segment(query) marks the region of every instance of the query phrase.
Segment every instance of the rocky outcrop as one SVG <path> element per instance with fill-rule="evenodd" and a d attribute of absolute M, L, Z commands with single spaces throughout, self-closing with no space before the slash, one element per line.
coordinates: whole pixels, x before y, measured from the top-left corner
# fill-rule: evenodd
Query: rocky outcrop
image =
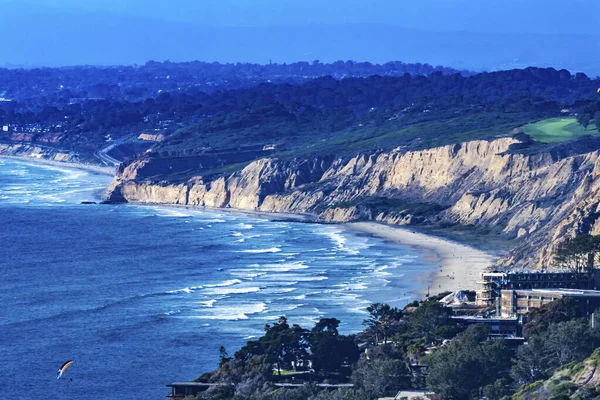
<path fill-rule="evenodd" d="M 148 163 L 156 163 L 152 169 L 160 168 L 160 159 L 137 160 L 123 167 L 111 186 L 111 196 L 129 201 L 235 208 L 276 212 L 316 213 L 323 221 L 342 222 L 360 219 L 369 219 L 395 224 L 430 222 L 494 227 L 508 237 L 519 238 L 519 243 L 513 251 L 499 262 L 506 267 L 548 266 L 554 248 L 561 240 L 583 233 L 600 233 L 600 170 L 599 151 L 592 150 L 564 153 L 542 152 L 533 154 L 513 153 L 510 149 L 522 143 L 514 137 L 505 137 L 490 141 L 475 141 L 418 151 L 395 151 L 356 156 L 350 159 L 326 158 L 287 161 L 265 158 L 252 162 L 244 168 L 227 176 L 213 177 L 197 176 L 179 184 L 141 177 L 138 171 L 150 169 Z M 417 218 L 404 210 L 375 210 L 360 205 L 360 198 L 386 198 L 408 203 L 433 203 L 443 206 L 445 211 Z"/>
<path fill-rule="evenodd" d="M 76 154 L 68 151 L 42 146 L 35 145 L 27 143 L 0 143 L 0 155 L 6 156 L 27 157 L 38 159 L 43 159 L 62 162 L 78 162 L 79 160 Z"/>

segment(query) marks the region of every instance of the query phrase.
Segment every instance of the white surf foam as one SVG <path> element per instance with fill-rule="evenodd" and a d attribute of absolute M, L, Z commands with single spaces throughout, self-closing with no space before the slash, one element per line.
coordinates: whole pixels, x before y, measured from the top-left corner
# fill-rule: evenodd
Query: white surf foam
<path fill-rule="evenodd" d="M 281 251 L 282 250 L 278 247 L 272 247 L 274 248 L 262 249 L 251 249 L 243 250 L 240 252 L 257 254 L 268 253 L 276 253 Z"/>
<path fill-rule="evenodd" d="M 238 279 L 235 279 L 231 280 L 227 280 L 219 283 L 213 284 L 206 284 L 205 287 L 207 288 L 224 287 L 231 286 L 236 284 L 243 283 Z"/>
<path fill-rule="evenodd" d="M 197 303 L 204 307 L 212 308 L 217 301 L 216 299 L 210 299 L 212 300 L 202 301 Z"/>
<path fill-rule="evenodd" d="M 223 295 L 238 294 L 242 294 L 255 293 L 260 291 L 260 287 L 250 287 L 236 288 L 227 287 L 223 288 L 216 288 L 210 289 L 205 291 L 205 293 L 215 295 Z"/>
<path fill-rule="evenodd" d="M 231 321 L 248 319 L 250 315 L 266 312 L 267 308 L 266 304 L 261 302 L 262 303 L 253 303 L 230 306 L 225 306 L 215 307 L 211 309 L 211 314 L 197 315 L 192 318 L 214 320 L 227 320 Z"/>
<path fill-rule="evenodd" d="M 168 291 L 167 293 L 172 294 L 177 294 L 186 293 L 188 294 L 193 292 L 197 290 L 199 290 L 203 288 L 203 286 L 191 286 L 193 287 L 188 287 L 180 289 Z"/>

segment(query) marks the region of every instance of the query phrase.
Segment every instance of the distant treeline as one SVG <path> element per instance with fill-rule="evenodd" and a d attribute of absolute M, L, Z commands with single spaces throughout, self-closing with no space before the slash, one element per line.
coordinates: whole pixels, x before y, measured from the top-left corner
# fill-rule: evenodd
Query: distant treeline
<path fill-rule="evenodd" d="M 292 150 L 307 143 L 307 138 L 324 141 L 332 139 L 321 135 L 334 134 L 338 139 L 350 133 L 355 140 L 374 135 L 383 136 L 418 124 L 454 120 L 451 124 L 435 127 L 436 143 L 440 137 L 452 143 L 457 133 L 474 132 L 471 138 L 478 138 L 476 133 L 517 126 L 532 119 L 558 115 L 562 107 L 579 107 L 596 101 L 599 82 L 581 74 L 572 75 L 566 70 L 528 68 L 467 76 L 457 73 L 449 75 L 439 71 L 425 75 L 379 76 L 338 79 L 328 76 L 317 78 L 300 84 L 284 83 L 263 83 L 247 88 L 209 92 L 164 91 L 156 96 L 134 101 L 121 98 L 91 99 L 64 105 L 53 104 L 46 96 L 36 97 L 34 102 L 0 102 L 0 124 L 60 124 L 60 130 L 70 134 L 88 134 L 91 142 L 101 137 L 94 133 L 117 129 L 123 132 L 155 128 L 159 122 L 167 120 L 186 128 L 166 141 L 162 148 L 185 149 L 275 143 Z M 435 132 L 421 130 L 410 133 L 409 138 L 427 138 Z M 396 146 L 404 142 L 390 139 L 388 135 L 384 146 Z M 36 70 L 52 77 L 57 70 Z M 339 141 L 334 147 L 317 150 L 328 152 L 339 148 Z M 307 65 L 308 69 L 320 70 L 321 64 Z M 149 63 L 147 68 L 153 68 L 160 64 Z M 140 90 L 147 90 L 142 82 Z M 153 76 L 157 73 L 144 72 Z"/>
<path fill-rule="evenodd" d="M 329 75 L 337 79 L 352 77 L 365 77 L 373 75 L 390 76 L 400 76 L 406 73 L 413 75 L 428 75 L 434 72 L 449 74 L 460 73 L 468 76 L 469 71 L 461 71 L 451 68 L 418 63 L 408 64 L 397 61 L 381 65 L 367 62 L 342 61 L 326 64 L 318 61 L 263 65 L 247 63 L 228 64 L 199 62 L 199 61 L 178 63 L 149 61 L 144 66 L 118 66 L 110 67 L 80 66 L 57 68 L 13 69 L 0 68 L 0 97 L 25 102 L 31 105 L 51 104 L 56 105 L 88 99 L 106 99 L 136 101 L 158 96 L 162 92 L 190 92 L 225 90 L 254 86 L 262 82 L 289 83 L 301 83 L 315 78 Z"/>

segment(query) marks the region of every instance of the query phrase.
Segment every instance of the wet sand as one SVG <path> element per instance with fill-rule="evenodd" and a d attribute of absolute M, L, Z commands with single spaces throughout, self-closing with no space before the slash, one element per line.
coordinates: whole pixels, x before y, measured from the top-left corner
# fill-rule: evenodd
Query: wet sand
<path fill-rule="evenodd" d="M 370 234 L 400 244 L 414 247 L 423 253 L 428 261 L 435 263 L 437 267 L 423 276 L 423 290 L 420 294 L 424 295 L 428 292 L 433 295 L 444 291 L 475 290 L 481 273 L 486 271 L 494 264 L 496 257 L 479 249 L 447 239 L 416 232 L 407 228 L 392 226 L 371 222 L 357 222 L 342 225 L 350 229 Z"/>

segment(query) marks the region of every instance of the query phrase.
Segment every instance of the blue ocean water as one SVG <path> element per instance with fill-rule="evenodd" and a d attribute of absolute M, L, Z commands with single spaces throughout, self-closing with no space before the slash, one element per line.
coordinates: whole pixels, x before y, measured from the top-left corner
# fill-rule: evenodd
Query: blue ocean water
<path fill-rule="evenodd" d="M 336 226 L 274 221 L 229 213 L 163 207 L 128 205 L 83 205 L 79 202 L 93 199 L 110 181 L 110 177 L 83 171 L 0 159 L 0 393 L 7 397 L 62 399 L 162 399 L 167 393 L 165 383 L 192 379 L 216 367 L 219 345 L 224 345 L 232 355 L 246 340 L 262 335 L 264 325 L 285 314 L 291 322 L 310 328 L 321 316 L 341 319 L 343 332 L 360 331 L 365 307 L 373 302 L 387 302 L 400 307 L 416 298 L 410 293 L 419 287 L 424 270 L 433 268 L 415 250 L 390 244 Z M 56 380 L 57 368 L 68 359 L 75 360 L 63 379 Z"/>

